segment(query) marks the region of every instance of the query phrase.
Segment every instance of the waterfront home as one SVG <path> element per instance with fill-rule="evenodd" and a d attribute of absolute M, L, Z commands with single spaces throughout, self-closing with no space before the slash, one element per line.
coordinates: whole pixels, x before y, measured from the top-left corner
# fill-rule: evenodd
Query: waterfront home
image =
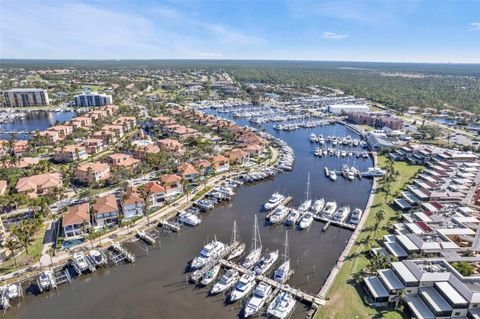
<path fill-rule="evenodd" d="M 60 140 L 64 139 L 66 137 L 73 132 L 73 126 L 67 125 L 54 125 L 56 126 L 52 126 L 47 129 L 49 131 L 57 132 Z"/>
<path fill-rule="evenodd" d="M 160 149 L 175 153 L 176 154 L 183 154 L 184 151 L 183 150 L 182 145 L 178 140 L 167 138 L 163 139 L 161 139 L 158 141 L 160 148 Z"/>
<path fill-rule="evenodd" d="M 210 161 L 215 172 L 216 173 L 221 173 L 225 172 L 229 170 L 229 159 L 222 155 L 215 155 L 210 158 Z"/>
<path fill-rule="evenodd" d="M 15 141 L 13 145 L 13 153 L 18 156 L 22 156 L 28 149 L 28 141 L 24 140 L 18 140 L 20 141 Z"/>
<path fill-rule="evenodd" d="M 39 163 L 40 162 L 40 158 L 36 157 L 22 157 L 16 159 L 14 163 L 9 161 L 0 164 L 0 168 L 25 168 L 33 166 Z"/>
<path fill-rule="evenodd" d="M 182 181 L 181 177 L 175 174 L 165 174 L 160 176 L 160 180 L 161 184 L 165 187 L 165 196 L 168 197 L 172 197 L 183 193 Z"/>
<path fill-rule="evenodd" d="M 94 154 L 103 151 L 104 147 L 104 142 L 102 139 L 98 138 L 87 138 L 89 139 L 85 139 L 81 144 L 84 148 L 85 147 L 87 155 L 88 154 Z"/>
<path fill-rule="evenodd" d="M 56 131 L 51 131 L 47 130 L 45 131 L 41 131 L 37 133 L 38 136 L 46 139 L 49 143 L 54 144 L 60 139 L 59 137 L 59 133 Z"/>
<path fill-rule="evenodd" d="M 210 161 L 203 159 L 199 160 L 197 160 L 192 163 L 194 167 L 198 170 L 201 175 L 204 176 L 210 174 L 212 171 L 212 166 L 210 162 Z"/>
<path fill-rule="evenodd" d="M 123 214 L 123 219 L 126 220 L 130 220 L 130 219 L 143 216 L 144 212 L 144 201 L 141 197 L 139 193 L 132 189 L 129 189 L 122 197 L 121 201 L 121 205 Z"/>
<path fill-rule="evenodd" d="M 86 129 L 92 126 L 92 120 L 90 117 L 84 116 L 78 116 L 80 117 L 76 117 L 69 121 L 69 124 L 75 128 L 81 128 Z"/>
<path fill-rule="evenodd" d="M 247 144 L 243 150 L 247 152 L 252 156 L 258 156 L 263 152 L 264 148 L 264 146 L 259 144 Z"/>
<path fill-rule="evenodd" d="M 180 140 L 183 140 L 189 137 L 193 137 L 198 135 L 199 133 L 198 131 L 192 128 L 181 126 L 180 127 L 174 128 L 174 129 L 170 131 L 169 135 L 174 137 Z"/>
<path fill-rule="evenodd" d="M 101 197 L 97 197 L 94 204 L 92 206 L 93 214 L 94 212 L 93 218 L 97 227 L 111 226 L 118 223 L 119 214 L 119 210 L 117 200 L 114 194 Z"/>
<path fill-rule="evenodd" d="M 200 173 L 199 172 L 195 167 L 188 163 L 183 163 L 177 167 L 177 169 L 182 178 L 183 179 L 189 182 L 191 182 L 195 181 L 198 177 Z"/>
<path fill-rule="evenodd" d="M 140 161 L 138 159 L 134 159 L 131 155 L 118 153 L 116 153 L 108 156 L 108 161 L 111 165 L 111 166 L 115 168 L 119 167 L 123 168 L 132 169 L 136 167 Z"/>
<path fill-rule="evenodd" d="M 4 195 L 7 191 L 7 181 L 4 180 L 0 180 L 0 195 Z"/>
<path fill-rule="evenodd" d="M 85 163 L 81 165 L 77 168 L 75 173 L 77 178 L 80 182 L 87 183 L 99 182 L 99 181 L 108 179 L 110 176 L 110 165 L 106 163 L 95 162 L 93 163 Z"/>
<path fill-rule="evenodd" d="M 166 191 L 165 187 L 162 186 L 156 182 L 149 182 L 143 186 L 144 188 L 144 192 L 148 194 L 148 200 L 151 205 L 155 205 L 160 203 L 164 201 L 165 197 Z"/>
<path fill-rule="evenodd" d="M 65 239 L 66 238 L 79 237 L 83 236 L 91 225 L 90 218 L 90 207 L 89 203 L 83 203 L 68 207 L 67 213 L 64 214 L 62 220 L 62 226 Z"/>
<path fill-rule="evenodd" d="M 251 155 L 247 152 L 241 149 L 232 149 L 228 154 L 228 158 L 230 163 L 240 164 L 240 165 L 244 164 L 249 161 L 248 160 L 250 156 Z"/>
<path fill-rule="evenodd" d="M 55 148 L 54 153 L 55 151 L 54 157 L 55 161 L 64 163 L 81 160 L 86 159 L 88 156 L 85 147 L 81 146 L 74 144 L 76 145 L 67 145 L 63 147 L 59 147 Z"/>
<path fill-rule="evenodd" d="M 15 187 L 16 191 L 19 193 L 24 193 L 31 198 L 43 195 L 51 194 L 62 187 L 62 175 L 59 173 L 45 173 L 47 174 L 42 174 L 25 177 L 19 179 Z"/>

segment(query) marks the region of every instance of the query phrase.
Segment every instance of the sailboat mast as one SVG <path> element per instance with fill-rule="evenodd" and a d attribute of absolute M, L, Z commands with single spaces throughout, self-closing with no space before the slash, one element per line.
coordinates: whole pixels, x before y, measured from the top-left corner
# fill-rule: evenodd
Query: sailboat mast
<path fill-rule="evenodd" d="M 255 215 L 254 221 L 253 238 L 254 249 L 257 249 L 257 216 Z"/>
<path fill-rule="evenodd" d="M 308 174 L 307 182 L 306 197 L 307 202 L 310 198 L 310 171 Z"/>
<path fill-rule="evenodd" d="M 287 261 L 288 257 L 288 230 L 286 230 L 285 242 L 284 244 L 285 248 L 284 255 L 284 261 Z"/>

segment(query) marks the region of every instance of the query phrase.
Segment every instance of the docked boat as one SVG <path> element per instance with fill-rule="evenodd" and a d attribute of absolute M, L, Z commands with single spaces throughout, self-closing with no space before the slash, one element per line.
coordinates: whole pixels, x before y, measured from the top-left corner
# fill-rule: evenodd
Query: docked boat
<path fill-rule="evenodd" d="M 329 169 L 326 167 L 324 168 L 325 174 L 328 178 L 330 175 Z"/>
<path fill-rule="evenodd" d="M 231 269 L 229 269 L 219 280 L 218 282 L 214 284 L 212 288 L 210 290 L 210 294 L 213 295 L 223 292 L 229 289 L 235 285 L 239 278 L 239 274 L 237 270 Z"/>
<path fill-rule="evenodd" d="M 271 198 L 264 204 L 264 209 L 268 211 L 278 206 L 285 198 L 285 196 L 277 192 L 273 194 L 272 194 Z"/>
<path fill-rule="evenodd" d="M 101 252 L 97 250 L 93 249 L 91 250 L 90 250 L 88 255 L 96 267 L 101 267 L 107 264 L 107 259 L 105 255 Z"/>
<path fill-rule="evenodd" d="M 53 271 L 51 270 L 46 270 L 38 275 L 37 279 L 37 283 L 38 287 L 41 292 L 56 288 L 56 283 Z"/>
<path fill-rule="evenodd" d="M 9 285 L 8 285 L 5 292 L 7 297 L 10 301 L 12 301 L 20 297 L 21 297 L 22 293 L 21 286 L 19 283 L 14 283 Z"/>
<path fill-rule="evenodd" d="M 336 221 L 343 222 L 349 214 L 350 212 L 350 207 L 348 206 L 344 206 L 340 208 L 339 208 L 335 214 L 333 216 L 333 220 Z"/>
<path fill-rule="evenodd" d="M 285 221 L 285 225 L 290 226 L 294 225 L 297 223 L 301 216 L 299 211 L 296 210 L 291 208 L 290 211 L 287 216 Z"/>
<path fill-rule="evenodd" d="M 325 200 L 322 198 L 314 201 L 312 205 L 311 210 L 314 214 L 317 214 L 321 212 L 325 205 Z"/>
<path fill-rule="evenodd" d="M 254 287 L 256 282 L 255 279 L 255 274 L 252 272 L 245 272 L 240 278 L 238 282 L 233 290 L 230 295 L 230 302 L 235 302 L 247 296 Z"/>
<path fill-rule="evenodd" d="M 309 228 L 313 221 L 314 220 L 313 215 L 311 212 L 308 212 L 304 214 L 299 223 L 299 225 L 300 229 L 304 229 Z"/>
<path fill-rule="evenodd" d="M 191 263 L 191 267 L 192 269 L 196 269 L 200 268 L 204 266 L 210 261 L 217 257 L 221 256 L 224 252 L 226 248 L 225 244 L 219 241 L 215 240 L 209 243 L 201 250 L 200 255 L 194 258 Z"/>
<path fill-rule="evenodd" d="M 201 223 L 201 219 L 198 216 L 188 212 L 183 212 L 179 213 L 178 218 L 177 216 L 178 221 L 186 225 L 191 226 L 195 226 Z"/>
<path fill-rule="evenodd" d="M 259 261 L 254 267 L 254 271 L 256 275 L 261 275 L 267 272 L 274 264 L 277 260 L 279 256 L 279 254 L 278 250 L 274 250 L 276 251 L 268 252 L 262 256 L 262 257 Z"/>
<path fill-rule="evenodd" d="M 237 243 L 237 245 L 232 251 L 227 258 L 227 260 L 231 260 L 239 257 L 245 252 L 246 244 L 244 243 L 239 242 L 238 233 L 238 228 L 236 222 L 236 220 L 234 220 L 234 224 L 233 228 L 232 235 L 231 243 Z"/>
<path fill-rule="evenodd" d="M 332 181 L 336 181 L 337 180 L 337 176 L 335 171 L 330 171 L 330 172 L 329 176 Z"/>
<path fill-rule="evenodd" d="M 272 293 L 272 287 L 264 282 L 260 282 L 255 289 L 253 295 L 245 306 L 244 311 L 244 317 L 249 317 L 254 315 L 258 313 L 262 308 Z"/>
<path fill-rule="evenodd" d="M 242 262 L 242 267 L 249 269 L 255 265 L 259 260 L 261 258 L 262 248 L 261 239 L 258 227 L 258 222 L 256 214 L 254 220 L 253 241 L 253 246 Z"/>
<path fill-rule="evenodd" d="M 312 200 L 308 199 L 306 200 L 298 207 L 298 211 L 302 212 L 306 212 L 311 206 L 312 204 Z"/>
<path fill-rule="evenodd" d="M 291 270 L 290 259 L 288 256 L 288 231 L 286 231 L 285 238 L 284 249 L 285 249 L 283 257 L 283 261 L 281 265 L 275 270 L 273 277 L 274 280 L 280 283 L 284 284 L 288 279 L 291 273 Z"/>
<path fill-rule="evenodd" d="M 321 216 L 329 219 L 333 216 L 337 209 L 337 204 L 334 200 L 333 202 L 327 202 L 324 209 Z"/>
<path fill-rule="evenodd" d="M 281 205 L 276 208 L 275 209 L 269 219 L 270 223 L 275 224 L 282 222 L 288 214 L 289 210 L 288 208 L 282 205 Z"/>
<path fill-rule="evenodd" d="M 355 208 L 352 213 L 351 217 L 350 218 L 350 223 L 356 225 L 358 225 L 361 219 L 363 212 L 361 209 L 357 208 Z"/>
<path fill-rule="evenodd" d="M 206 286 L 212 283 L 218 275 L 220 271 L 222 265 L 218 264 L 214 266 L 205 274 L 205 275 L 200 282 L 201 285 Z"/>
<path fill-rule="evenodd" d="M 90 266 L 90 265 L 82 252 L 77 252 L 73 254 L 72 263 L 78 275 L 79 275 L 88 271 L 93 271 L 95 267 Z"/>
<path fill-rule="evenodd" d="M 362 177 L 380 177 L 384 175 L 385 173 L 382 169 L 374 167 L 369 167 L 366 172 L 362 173 Z"/>
<path fill-rule="evenodd" d="M 281 291 L 278 295 L 270 304 L 267 310 L 267 315 L 277 319 L 285 319 L 289 318 L 292 314 L 294 310 L 296 302 L 294 298 L 289 292 Z"/>
<path fill-rule="evenodd" d="M 317 137 L 315 133 L 311 133 L 310 136 L 310 142 L 317 142 Z"/>

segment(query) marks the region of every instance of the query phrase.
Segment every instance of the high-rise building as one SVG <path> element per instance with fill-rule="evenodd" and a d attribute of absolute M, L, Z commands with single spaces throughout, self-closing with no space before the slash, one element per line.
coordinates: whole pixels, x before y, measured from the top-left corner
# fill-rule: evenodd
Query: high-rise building
<path fill-rule="evenodd" d="M 94 92 L 90 93 L 83 93 L 75 96 L 74 98 L 74 102 L 75 106 L 83 107 L 98 106 L 108 105 L 113 103 L 112 96 L 110 95 L 105 94 L 101 93 Z"/>
<path fill-rule="evenodd" d="M 18 89 L 12 89 L 4 91 L 3 93 L 5 101 L 5 106 L 10 107 L 17 107 L 40 106 L 45 106 L 49 105 L 49 101 L 48 94 L 46 89 L 24 88 L 20 88 Z"/>

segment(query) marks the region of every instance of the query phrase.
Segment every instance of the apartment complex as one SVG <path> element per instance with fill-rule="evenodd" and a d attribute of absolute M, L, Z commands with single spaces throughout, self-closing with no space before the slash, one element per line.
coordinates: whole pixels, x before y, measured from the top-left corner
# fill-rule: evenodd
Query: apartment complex
<path fill-rule="evenodd" d="M 18 107 L 41 106 L 45 106 L 49 105 L 49 100 L 47 90 L 43 89 L 27 88 L 22 88 L 20 89 L 13 89 L 4 91 L 3 93 L 5 101 L 5 106 L 10 107 Z"/>
<path fill-rule="evenodd" d="M 75 106 L 81 107 L 102 106 L 112 104 L 113 102 L 112 96 L 110 95 L 94 92 L 90 93 L 83 93 L 75 96 L 74 98 L 74 102 Z"/>

